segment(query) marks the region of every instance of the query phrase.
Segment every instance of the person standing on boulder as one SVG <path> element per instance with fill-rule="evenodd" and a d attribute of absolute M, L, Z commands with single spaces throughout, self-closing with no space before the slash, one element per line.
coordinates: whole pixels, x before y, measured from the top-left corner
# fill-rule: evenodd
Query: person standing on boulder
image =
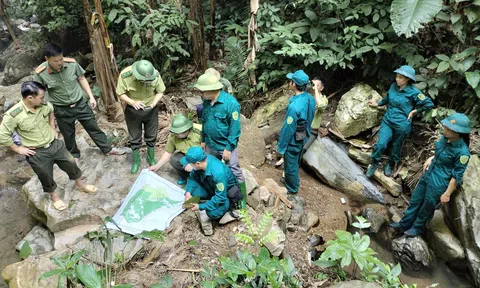
<path fill-rule="evenodd" d="M 205 149 L 207 153 L 223 160 L 238 180 L 243 197 L 241 204 L 242 209 L 246 208 L 246 189 L 245 180 L 239 164 L 238 153 L 238 142 L 241 134 L 240 113 L 240 105 L 234 97 L 223 90 L 223 85 L 215 75 L 207 73 L 200 76 L 194 87 L 202 92 L 204 100 L 203 104 L 202 123 L 202 141 L 201 146 Z"/>
<path fill-rule="evenodd" d="M 194 123 L 182 114 L 176 114 L 169 129 L 171 133 L 166 143 L 165 151 L 156 165 L 149 167 L 149 170 L 156 171 L 162 167 L 166 163 L 170 160 L 170 163 L 179 176 L 177 183 L 179 185 L 185 185 L 188 177 L 192 169 L 191 165 L 184 166 L 180 163 L 180 159 L 186 155 L 188 149 L 195 146 L 199 146 L 201 143 L 201 125 Z"/>
<path fill-rule="evenodd" d="M 406 231 L 405 234 L 409 237 L 414 237 L 423 233 L 425 226 L 432 218 L 437 207 L 442 204 L 449 202 L 451 195 L 462 181 L 463 176 L 468 164 L 470 158 L 469 143 L 470 123 L 469 119 L 466 115 L 459 113 L 455 113 L 441 121 L 444 134 L 440 140 L 435 145 L 435 155 L 426 160 L 424 167 L 424 174 L 414 191 L 410 200 L 409 206 L 400 222 L 394 222 L 390 226 L 398 231 Z"/>
<path fill-rule="evenodd" d="M 50 43 L 45 46 L 44 50 L 44 54 L 46 61 L 36 68 L 34 75 L 34 80 L 46 87 L 48 94 L 48 101 L 54 106 L 54 114 L 56 118 L 59 129 L 64 138 L 66 147 L 71 154 L 76 158 L 80 158 L 80 151 L 77 146 L 75 139 L 75 124 L 77 120 L 79 121 L 95 143 L 105 155 L 122 155 L 126 151 L 116 148 L 112 148 L 111 144 L 108 142 L 106 134 L 99 128 L 92 110 L 96 108 L 97 103 L 86 79 L 84 75 L 85 71 L 73 58 L 64 58 L 62 48 L 56 44 Z M 88 96 L 89 102 L 88 104 L 84 97 L 85 92 Z"/>
<path fill-rule="evenodd" d="M 116 92 L 120 99 L 128 104 L 125 110 L 125 119 L 128 128 L 133 161 L 131 169 L 131 174 L 136 174 L 140 166 L 140 149 L 142 145 L 142 131 L 147 148 L 147 161 L 150 166 L 156 165 L 155 154 L 155 147 L 158 131 L 158 113 L 159 109 L 157 105 L 161 99 L 166 88 L 162 79 L 159 73 L 149 61 L 145 60 L 139 60 L 123 70 L 120 74 L 117 85 Z"/>
<path fill-rule="evenodd" d="M 289 84 L 290 88 L 295 94 L 289 101 L 285 118 L 280 134 L 277 146 L 277 152 L 284 157 L 284 170 L 285 184 L 288 192 L 294 194 L 298 193 L 300 183 L 299 174 L 299 169 L 303 147 L 308 140 L 311 134 L 311 127 L 316 108 L 316 99 L 310 94 L 305 92 L 309 81 L 308 75 L 302 70 L 298 70 L 294 73 L 289 73 L 286 77 L 290 79 Z"/>
<path fill-rule="evenodd" d="M 183 166 L 191 165 L 193 169 L 189 176 L 185 190 L 185 201 L 189 200 L 192 196 L 198 196 L 202 200 L 206 200 L 206 202 L 199 204 L 193 204 L 190 210 L 199 211 L 199 216 L 203 231 L 211 230 L 211 222 L 209 219 L 217 220 L 224 216 L 228 211 L 236 208 L 236 203 L 243 198 L 236 178 L 229 167 L 228 167 L 213 155 L 207 155 L 202 147 L 196 146 L 188 149 L 186 155 L 180 161 Z"/>
<path fill-rule="evenodd" d="M 28 162 L 38 177 L 42 185 L 44 192 L 49 193 L 55 209 L 64 211 L 67 207 L 57 194 L 56 191 L 57 186 L 53 178 L 53 165 L 57 164 L 62 170 L 68 174 L 70 180 L 74 180 L 76 185 L 81 192 L 90 193 L 94 193 L 98 190 L 95 186 L 86 184 L 81 180 L 82 172 L 77 165 L 75 159 L 66 148 L 64 142 L 56 139 L 56 134 L 54 119 L 54 109 L 51 103 L 45 104 L 45 94 L 46 88 L 40 83 L 33 81 L 23 82 L 21 89 L 22 100 L 7 111 L 0 125 L 0 146 L 8 146 L 13 151 L 21 155 L 26 156 Z M 14 131 L 18 133 L 22 144 L 19 146 L 13 142 L 11 136 Z"/>
<path fill-rule="evenodd" d="M 401 159 L 401 152 L 403 143 L 410 133 L 412 128 L 412 121 L 414 116 L 419 113 L 432 109 L 434 106 L 430 98 L 421 93 L 413 84 L 415 77 L 415 70 L 407 64 L 394 71 L 396 74 L 396 82 L 392 83 L 388 91 L 387 96 L 377 103 L 374 99 L 369 100 L 369 105 L 376 107 L 387 105 L 387 109 L 381 123 L 378 139 L 371 154 L 372 162 L 368 168 L 366 174 L 367 177 L 372 177 L 378 166 L 383 153 L 391 140 L 390 157 L 388 162 L 384 169 L 384 173 L 387 177 L 391 176 L 393 170 L 395 166 Z"/>

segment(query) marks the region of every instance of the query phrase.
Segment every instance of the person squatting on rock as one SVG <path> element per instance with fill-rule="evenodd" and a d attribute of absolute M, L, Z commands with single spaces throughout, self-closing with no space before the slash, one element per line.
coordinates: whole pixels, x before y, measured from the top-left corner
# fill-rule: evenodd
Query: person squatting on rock
<path fill-rule="evenodd" d="M 54 119 L 54 109 L 51 103 L 46 104 L 45 99 L 45 94 L 46 88 L 40 83 L 33 81 L 23 82 L 21 89 L 22 100 L 7 111 L 0 126 L 0 146 L 8 146 L 16 153 L 26 156 L 29 163 L 41 182 L 44 192 L 49 193 L 53 203 L 54 208 L 58 210 L 63 210 L 67 208 L 65 204 L 56 193 L 57 186 L 53 178 L 53 165 L 57 164 L 62 170 L 68 174 L 70 180 L 74 180 L 76 185 L 81 192 L 90 193 L 95 193 L 98 189 L 92 185 L 87 185 L 81 180 L 82 172 L 78 167 L 74 158 L 66 148 L 64 142 L 56 139 L 56 134 Z M 22 147 L 13 143 L 11 136 L 14 131 L 20 136 Z"/>
<path fill-rule="evenodd" d="M 305 91 L 309 82 L 309 76 L 302 70 L 298 70 L 294 73 L 289 73 L 286 77 L 290 79 L 289 84 L 290 89 L 296 94 L 289 100 L 285 119 L 280 134 L 277 146 L 277 152 L 284 157 L 284 163 L 285 185 L 289 193 L 298 193 L 300 181 L 299 176 L 299 169 L 303 147 L 308 140 L 311 134 L 311 127 L 316 108 L 316 102 L 314 97 Z"/>
<path fill-rule="evenodd" d="M 319 78 L 320 77 L 315 77 L 312 81 L 312 87 L 314 94 L 316 103 L 316 107 L 314 117 L 311 126 L 311 135 L 303 149 L 304 153 L 308 149 L 313 142 L 318 136 L 323 137 L 328 136 L 328 128 L 321 126 L 322 122 L 323 115 L 328 105 L 328 100 L 326 96 L 322 94 L 324 87 L 325 81 Z"/>
<path fill-rule="evenodd" d="M 198 196 L 202 200 L 206 200 L 206 202 L 198 204 L 193 204 L 191 210 L 196 211 L 200 211 L 200 214 L 206 214 L 208 218 L 214 220 L 219 219 L 230 210 L 234 210 L 243 197 L 237 179 L 232 172 L 231 169 L 213 155 L 207 155 L 202 147 L 196 146 L 188 149 L 186 155 L 180 161 L 183 166 L 191 165 L 193 169 L 190 173 L 187 181 L 185 197 L 185 202 L 193 196 Z M 210 225 L 208 220 L 203 222 L 204 217 L 199 215 L 203 229 L 206 230 L 204 225 Z"/>
<path fill-rule="evenodd" d="M 125 109 L 125 118 L 129 134 L 129 140 L 132 151 L 132 156 L 133 160 L 131 168 L 131 173 L 136 175 L 140 166 L 140 149 L 142 145 L 142 131 L 144 134 L 144 138 L 147 148 L 147 161 L 150 166 L 156 165 L 155 154 L 155 147 L 158 131 L 158 113 L 159 109 L 157 105 L 166 89 L 163 81 L 159 73 L 149 61 L 145 60 L 141 60 L 134 63 L 121 71 L 116 88 L 116 93 L 120 99 L 128 104 Z"/>
<path fill-rule="evenodd" d="M 371 177 L 377 169 L 383 153 L 391 140 L 390 157 L 388 162 L 384 169 L 384 175 L 390 176 L 395 166 L 401 159 L 401 152 L 403 143 L 410 133 L 412 128 L 412 120 L 415 114 L 430 110 L 435 107 L 430 98 L 421 93 L 413 84 L 415 81 L 415 71 L 411 66 L 404 65 L 394 71 L 396 75 L 395 83 L 392 83 L 388 91 L 387 96 L 377 103 L 374 99 L 369 100 L 369 105 L 375 107 L 387 105 L 387 109 L 380 126 L 378 141 L 375 145 L 371 155 L 372 163 L 367 170 L 366 176 Z"/>
<path fill-rule="evenodd" d="M 34 80 L 46 87 L 48 94 L 48 101 L 53 105 L 58 127 L 64 139 L 66 147 L 71 154 L 76 158 L 80 158 L 80 151 L 77 146 L 75 139 L 75 121 L 79 121 L 100 150 L 107 155 L 121 155 L 126 152 L 117 148 L 112 148 L 104 132 L 99 128 L 92 110 L 96 108 L 97 103 L 86 79 L 84 75 L 85 71 L 73 58 L 64 58 L 62 48 L 56 44 L 50 43 L 45 46 L 44 50 L 45 62 L 38 66 L 34 73 Z M 88 95 L 89 103 L 85 100 L 85 93 Z"/>
<path fill-rule="evenodd" d="M 246 191 L 245 180 L 239 165 L 238 152 L 238 142 L 241 134 L 240 113 L 240 105 L 233 96 L 222 90 L 223 86 L 215 75 L 205 73 L 199 77 L 194 87 L 201 91 L 203 95 L 202 132 L 201 147 L 205 149 L 207 153 L 223 160 L 238 180 L 243 197 L 241 204 L 241 208 L 246 208 Z"/>
<path fill-rule="evenodd" d="M 200 146 L 201 142 L 201 125 L 194 123 L 182 114 L 178 114 L 174 117 L 169 129 L 171 133 L 168 138 L 165 151 L 156 165 L 149 167 L 149 170 L 156 171 L 169 161 L 172 166 L 176 171 L 179 176 L 177 183 L 179 185 L 185 185 L 190 171 L 191 173 L 192 168 L 191 164 L 184 166 L 180 163 L 180 159 L 186 155 L 188 149 L 195 146 Z"/>
<path fill-rule="evenodd" d="M 432 218 L 436 209 L 440 205 L 450 201 L 450 196 L 461 183 L 470 158 L 469 143 L 470 123 L 469 119 L 466 115 L 459 113 L 455 113 L 441 121 L 444 134 L 440 140 L 435 145 L 435 155 L 426 160 L 424 167 L 424 174 L 414 191 L 410 200 L 410 203 L 403 217 L 400 222 L 394 222 L 390 226 L 398 231 L 405 232 L 406 236 L 413 237 L 422 234 L 426 225 Z"/>

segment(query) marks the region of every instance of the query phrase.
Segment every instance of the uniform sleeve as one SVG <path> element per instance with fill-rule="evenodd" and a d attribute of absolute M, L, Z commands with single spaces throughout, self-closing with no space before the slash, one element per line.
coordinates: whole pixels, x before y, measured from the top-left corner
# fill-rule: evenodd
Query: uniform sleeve
<path fill-rule="evenodd" d="M 16 127 L 16 122 L 13 117 L 12 118 L 9 114 L 5 114 L 4 118 L 0 125 L 0 146 L 10 146 L 13 144 L 12 135 Z"/>
<path fill-rule="evenodd" d="M 277 152 L 283 155 L 285 154 L 287 147 L 291 140 L 293 138 L 297 128 L 297 123 L 298 117 L 296 112 L 289 106 L 287 109 L 286 117 L 281 130 L 277 146 Z"/>
<path fill-rule="evenodd" d="M 205 121 L 206 117 L 204 116 L 206 115 L 205 111 L 205 107 L 208 107 L 205 105 L 210 105 L 205 103 L 207 102 L 205 101 L 203 101 L 203 105 L 202 118 L 201 116 L 202 120 L 202 124 L 203 126 L 206 122 Z M 205 133 L 202 125 L 202 129 L 200 133 L 201 137 L 201 142 L 204 143 L 205 141 Z"/>
<path fill-rule="evenodd" d="M 48 113 L 53 113 L 54 112 L 54 108 L 52 104 L 51 103 L 47 103 L 47 107 Z"/>
<path fill-rule="evenodd" d="M 430 98 L 421 93 L 420 93 L 415 96 L 414 97 L 415 106 L 418 114 L 422 112 L 431 110 L 434 106 L 434 105 Z"/>
<path fill-rule="evenodd" d="M 467 150 L 466 152 L 460 153 L 457 156 L 455 160 L 455 165 L 453 169 L 452 170 L 452 178 L 453 178 L 457 181 L 457 185 L 458 185 L 462 183 L 463 176 L 466 169 L 470 158 L 470 154 Z"/>
<path fill-rule="evenodd" d="M 215 184 L 215 195 L 209 200 L 204 203 L 199 204 L 199 209 L 202 210 L 214 210 L 223 205 L 227 200 L 227 177 L 225 177 L 225 173 L 221 173 L 220 175 L 214 175 L 213 177 Z"/>
<path fill-rule="evenodd" d="M 167 153 L 173 154 L 175 152 L 176 148 L 174 144 L 174 137 L 173 135 L 169 135 L 165 149 Z"/>
<path fill-rule="evenodd" d="M 156 80 L 155 92 L 158 93 L 163 93 L 166 89 L 165 85 L 162 78 L 161 79 L 160 73 Z"/>
<path fill-rule="evenodd" d="M 324 112 L 328 105 L 328 99 L 323 94 L 319 102 L 316 102 L 316 111 L 323 112 Z"/>
<path fill-rule="evenodd" d="M 74 65 L 75 63 L 75 74 L 77 77 L 77 78 L 84 75 L 85 74 L 85 70 L 77 63 L 75 61 Z"/>
<path fill-rule="evenodd" d="M 126 84 L 123 77 L 120 75 L 118 79 L 116 90 L 116 94 L 119 96 L 125 94 L 127 94 L 127 89 Z"/>
<path fill-rule="evenodd" d="M 386 96 L 382 98 L 383 99 L 379 101 L 378 104 L 379 108 L 381 106 L 387 105 L 389 102 L 389 94 L 388 92 Z"/>
<path fill-rule="evenodd" d="M 40 76 L 39 74 L 35 73 L 34 74 L 33 80 L 42 84 L 42 85 L 46 85 L 45 84 L 43 80 Z"/>
<path fill-rule="evenodd" d="M 235 102 L 236 103 L 231 103 L 230 106 L 229 112 L 227 116 L 229 121 L 229 129 L 228 133 L 227 142 L 228 142 L 225 149 L 229 151 L 232 151 L 237 148 L 239 139 L 241 134 L 240 111 L 240 106 L 239 104 Z"/>

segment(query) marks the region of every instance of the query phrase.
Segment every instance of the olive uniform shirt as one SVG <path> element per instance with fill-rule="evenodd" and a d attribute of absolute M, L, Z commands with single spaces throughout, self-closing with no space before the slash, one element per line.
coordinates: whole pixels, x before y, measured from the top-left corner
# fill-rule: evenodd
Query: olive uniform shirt
<path fill-rule="evenodd" d="M 11 135 L 15 130 L 21 138 L 22 145 L 28 147 L 43 147 L 53 141 L 56 133 L 49 124 L 49 117 L 50 113 L 53 113 L 53 107 L 50 103 L 48 104 L 37 107 L 35 112 L 30 112 L 22 100 L 6 112 L 6 113 L 0 126 L 0 146 L 11 146 L 13 143 Z"/>
<path fill-rule="evenodd" d="M 132 70 L 132 65 L 123 70 L 120 74 L 117 85 L 116 92 L 118 96 L 125 94 L 133 100 L 138 101 L 143 101 L 145 105 L 149 105 L 153 102 L 154 96 L 158 93 L 163 93 L 166 88 L 162 79 L 159 72 L 157 78 L 150 83 L 145 83 L 137 80 L 134 76 Z"/>
<path fill-rule="evenodd" d="M 195 146 L 200 146 L 201 142 L 201 130 L 202 128 L 200 124 L 195 123 L 187 138 L 183 139 L 178 138 L 175 134 L 171 133 L 167 141 L 166 148 L 166 152 L 172 154 L 176 151 L 186 154 L 188 149 Z"/>
<path fill-rule="evenodd" d="M 322 94 L 320 96 L 320 103 L 316 103 L 316 108 L 313 120 L 311 125 L 311 129 L 315 129 L 317 130 L 321 127 L 322 117 L 323 119 L 323 114 L 325 110 L 328 105 L 328 101 L 327 97 Z"/>
<path fill-rule="evenodd" d="M 57 106 L 67 106 L 78 102 L 87 95 L 78 82 L 78 78 L 86 72 L 73 58 L 64 58 L 64 64 L 61 70 L 58 72 L 51 68 L 47 62 L 42 63 L 35 71 L 34 76 L 34 80 L 44 85 L 47 89 L 49 102 Z"/>

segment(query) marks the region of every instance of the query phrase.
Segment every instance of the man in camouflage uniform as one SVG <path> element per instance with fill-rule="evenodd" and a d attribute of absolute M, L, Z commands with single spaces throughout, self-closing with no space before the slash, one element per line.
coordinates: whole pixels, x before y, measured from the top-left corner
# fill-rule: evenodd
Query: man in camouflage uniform
<path fill-rule="evenodd" d="M 49 102 L 53 104 L 55 116 L 57 120 L 57 124 L 64 138 L 66 147 L 71 154 L 76 158 L 80 158 L 80 152 L 76 144 L 75 137 L 75 122 L 78 120 L 102 152 L 108 155 L 120 155 L 126 152 L 116 148 L 112 148 L 104 132 L 99 128 L 92 110 L 96 108 L 97 103 L 92 93 L 88 82 L 84 76 L 85 70 L 72 58 L 64 58 L 62 48 L 55 44 L 51 43 L 45 46 L 44 50 L 44 54 L 46 61 L 39 66 L 35 71 L 34 76 L 34 80 L 47 88 Z M 89 98 L 89 105 L 84 97 L 85 92 Z"/>
<path fill-rule="evenodd" d="M 63 210 L 68 208 L 55 192 L 57 186 L 53 178 L 53 165 L 57 164 L 62 170 L 68 174 L 70 180 L 74 180 L 76 185 L 81 192 L 90 193 L 95 193 L 98 189 L 92 185 L 87 185 L 81 180 L 82 172 L 78 167 L 73 157 L 67 150 L 63 141 L 57 140 L 53 114 L 54 107 L 50 104 L 44 104 L 45 91 L 46 89 L 42 84 L 33 81 L 29 81 L 22 84 L 21 92 L 23 100 L 16 104 L 10 109 L 6 113 L 0 126 L 0 146 L 7 146 L 16 153 L 26 156 L 28 162 L 38 177 L 43 187 L 44 192 L 49 193 L 53 203 L 54 208 L 58 210 Z M 20 137 L 22 145 L 18 145 L 13 142 L 11 136 L 13 132 L 17 132 Z"/>
<path fill-rule="evenodd" d="M 144 137 L 147 147 L 147 161 L 150 166 L 156 165 L 155 154 L 155 147 L 158 131 L 158 109 L 157 104 L 163 96 L 165 89 L 164 83 L 159 73 L 149 61 L 145 60 L 140 60 L 123 70 L 120 74 L 117 85 L 116 92 L 120 99 L 128 104 L 125 110 L 125 118 L 129 132 L 130 139 L 130 143 L 132 150 L 133 161 L 130 173 L 134 174 L 138 172 L 140 164 L 140 149 L 142 145 L 142 132 L 144 132 Z"/>

